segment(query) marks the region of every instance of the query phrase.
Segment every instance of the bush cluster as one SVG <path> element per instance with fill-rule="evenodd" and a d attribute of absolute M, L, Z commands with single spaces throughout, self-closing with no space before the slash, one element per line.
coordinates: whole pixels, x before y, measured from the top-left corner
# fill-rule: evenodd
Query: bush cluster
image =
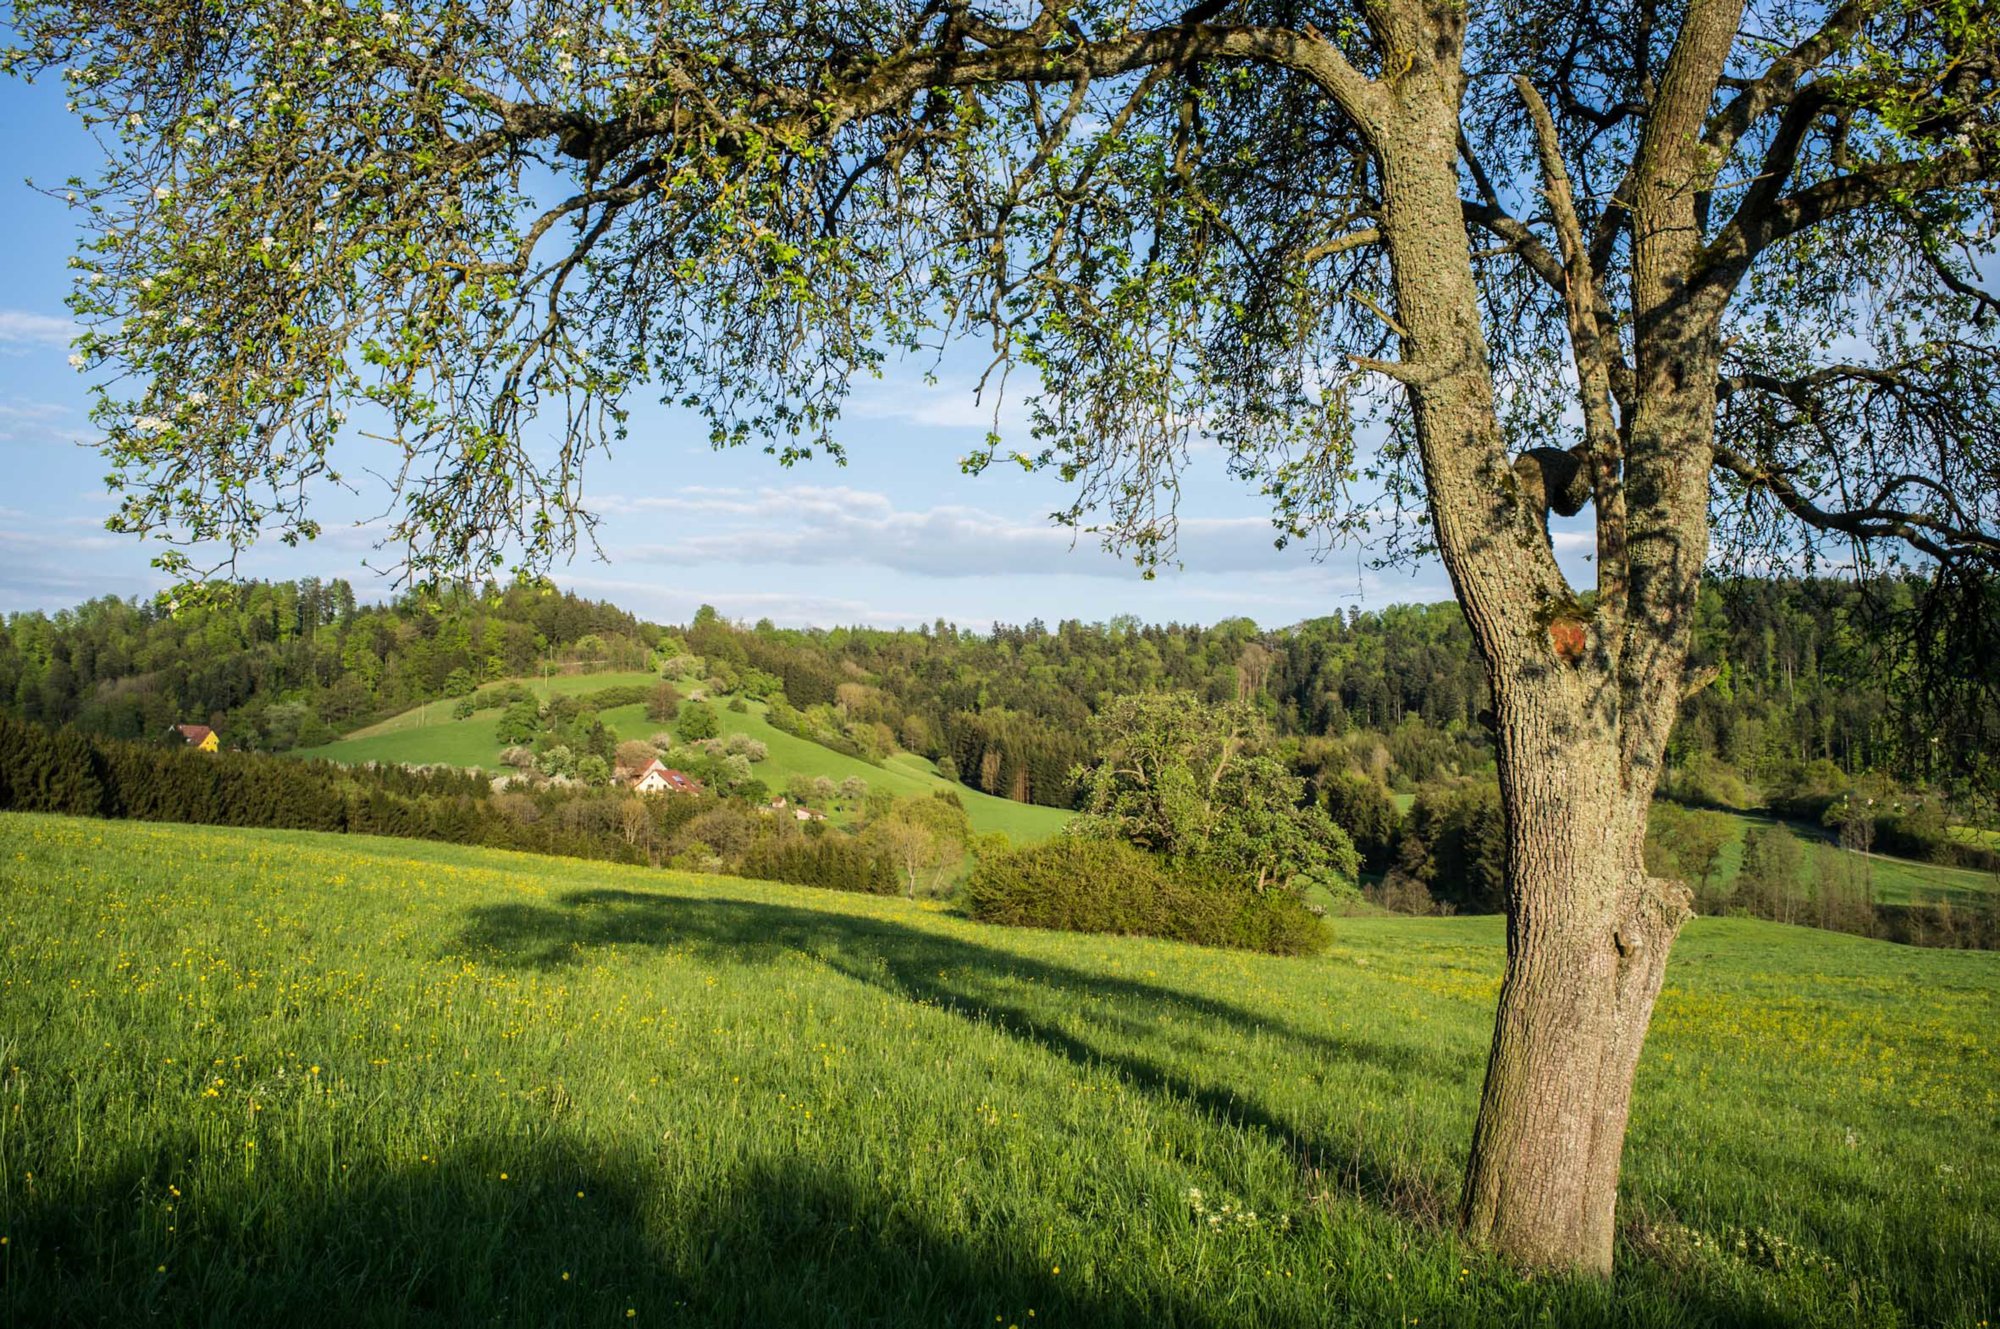
<path fill-rule="evenodd" d="M 967 881 L 963 898 L 972 916 L 987 922 L 1082 932 L 1148 936 L 1286 955 L 1312 954 L 1323 950 L 1330 938 L 1325 923 L 1289 890 L 1253 891 L 1228 879 L 1191 872 L 1170 873 L 1156 859 L 1123 842 L 1062 835 L 1043 844 L 1022 848 L 981 862 Z"/>

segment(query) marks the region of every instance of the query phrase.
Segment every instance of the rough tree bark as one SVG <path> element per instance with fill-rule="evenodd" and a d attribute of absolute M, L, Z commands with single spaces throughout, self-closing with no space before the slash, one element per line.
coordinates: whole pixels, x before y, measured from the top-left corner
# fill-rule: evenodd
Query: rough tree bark
<path fill-rule="evenodd" d="M 1508 953 L 1493 1042 L 1464 1187 L 1460 1221 L 1468 1236 L 1525 1264 L 1609 1273 L 1614 1251 L 1616 1194 L 1635 1072 L 1671 945 L 1690 912 L 1685 887 L 1647 875 L 1642 854 L 1646 818 L 1675 711 L 1704 555 L 1719 305 L 1691 297 L 1674 274 L 1690 272 L 1695 169 L 1678 145 L 1693 139 L 1672 113 L 1683 105 L 1698 129 L 1736 10 L 1725 3 L 1694 15 L 1664 82 L 1650 177 L 1636 195 L 1641 408 L 1625 441 L 1592 428 L 1593 456 L 1599 491 L 1618 505 L 1600 504 L 1600 589 L 1588 603 L 1571 594 L 1545 534 L 1546 495 L 1512 469 L 1498 421 L 1456 171 L 1461 90 L 1456 18 L 1446 9 L 1412 16 L 1397 42 L 1409 72 L 1388 87 L 1375 124 L 1385 181 L 1384 237 L 1392 257 L 1404 358 L 1396 373 L 1409 385 L 1437 544 L 1487 664 L 1495 702 L 1499 774 L 1507 822 Z M 1571 305 L 1583 383 L 1602 380 L 1584 360 L 1590 311 L 1579 282 Z M 1551 193 L 1568 188 L 1550 150 Z"/>

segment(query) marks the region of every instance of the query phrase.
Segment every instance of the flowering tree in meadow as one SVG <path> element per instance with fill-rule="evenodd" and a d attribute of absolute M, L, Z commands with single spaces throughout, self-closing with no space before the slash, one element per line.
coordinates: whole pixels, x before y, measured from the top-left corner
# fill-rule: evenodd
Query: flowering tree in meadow
<path fill-rule="evenodd" d="M 990 348 L 988 387 L 1028 382 L 1031 438 L 966 459 L 1052 467 L 1075 486 L 1067 516 L 1150 562 L 1174 557 L 1174 498 L 1191 443 L 1204 439 L 1269 496 L 1282 534 L 1342 537 L 1387 518 L 1391 550 L 1440 555 L 1488 668 L 1507 827 L 1508 962 L 1460 1213 L 1466 1233 L 1527 1263 L 1608 1270 L 1632 1077 L 1688 893 L 1644 869 L 1645 814 L 1683 693 L 1698 582 L 1712 545 L 1788 558 L 1816 547 L 1916 550 L 1946 593 L 1934 633 L 1992 621 L 1983 571 L 2000 564 L 2000 362 L 1981 265 L 1994 253 L 2000 44 L 1991 0 L 1615 0 L 1587 6 L 1516 0 L 671 0 L 16 0 L 10 68 L 61 76 L 109 155 L 77 182 L 79 364 L 105 367 L 97 416 L 124 497 L 114 525 L 213 547 L 313 537 L 312 487 L 339 479 L 334 441 L 357 406 L 390 445 L 399 545 L 418 576 L 547 563 L 590 537 L 582 474 L 641 385 L 707 412 L 718 444 L 758 442 L 784 460 L 841 452 L 835 422 L 850 381 L 895 355 L 966 337 Z M 1594 585 L 1573 585 L 1554 555 L 1545 522 L 1591 507 Z"/>

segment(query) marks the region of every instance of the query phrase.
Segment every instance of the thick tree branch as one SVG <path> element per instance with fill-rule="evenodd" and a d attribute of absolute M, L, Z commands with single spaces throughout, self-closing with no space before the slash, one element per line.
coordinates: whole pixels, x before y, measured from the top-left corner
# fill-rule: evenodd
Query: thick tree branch
<path fill-rule="evenodd" d="M 1515 85 L 1528 111 L 1545 180 L 1544 193 L 1549 202 L 1564 261 L 1564 295 L 1572 352 L 1576 365 L 1592 491 L 1596 502 L 1597 572 L 1607 640 L 1619 640 L 1627 588 L 1626 506 L 1621 484 L 1622 446 L 1612 407 L 1611 369 L 1615 349 L 1597 312 L 1603 300 L 1577 213 L 1557 129 L 1546 105 L 1526 75 L 1516 76 Z"/>
<path fill-rule="evenodd" d="M 1776 243 L 1833 218 L 1865 209 L 1895 205 L 1900 198 L 1923 192 L 1962 186 L 1993 178 L 2000 170 L 1992 149 L 1974 143 L 1946 157 L 1888 161 L 1811 185 L 1752 210 L 1747 205 L 1709 242 L 1699 264 L 1702 282 L 1711 288 L 1732 289 L 1759 254 Z"/>
<path fill-rule="evenodd" d="M 1827 510 L 1798 487 L 1786 469 L 1757 463 L 1720 444 L 1714 450 L 1715 467 L 1753 489 L 1765 491 L 1790 515 L 1814 529 L 1863 541 L 1899 539 L 1942 563 L 1978 562 L 2000 572 L 2000 539 L 1963 520 L 1955 502 L 1933 481 L 1912 475 L 1891 476 L 1880 482 L 1875 499 L 1863 507 L 1846 510 Z M 1946 511 L 1957 515 L 1958 520 L 1891 505 L 1898 490 L 1920 486 L 1940 495 Z"/>
<path fill-rule="evenodd" d="M 1849 0 L 1836 9 L 1816 32 L 1773 61 L 1764 73 L 1744 86 L 1732 100 L 1711 118 L 1703 134 L 1703 143 L 1714 151 L 1718 166 L 1728 158 L 1743 135 L 1766 113 L 1791 101 L 1802 80 L 1829 56 L 1841 50 L 1883 6 L 1883 0 Z"/>

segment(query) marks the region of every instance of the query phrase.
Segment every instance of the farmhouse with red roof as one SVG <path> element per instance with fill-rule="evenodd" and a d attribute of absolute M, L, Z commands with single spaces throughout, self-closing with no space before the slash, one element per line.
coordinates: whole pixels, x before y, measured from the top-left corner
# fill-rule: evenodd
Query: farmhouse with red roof
<path fill-rule="evenodd" d="M 702 791 L 702 785 L 680 770 L 667 767 L 657 758 L 630 780 L 630 787 L 637 793 L 678 793 L 697 794 Z"/>

